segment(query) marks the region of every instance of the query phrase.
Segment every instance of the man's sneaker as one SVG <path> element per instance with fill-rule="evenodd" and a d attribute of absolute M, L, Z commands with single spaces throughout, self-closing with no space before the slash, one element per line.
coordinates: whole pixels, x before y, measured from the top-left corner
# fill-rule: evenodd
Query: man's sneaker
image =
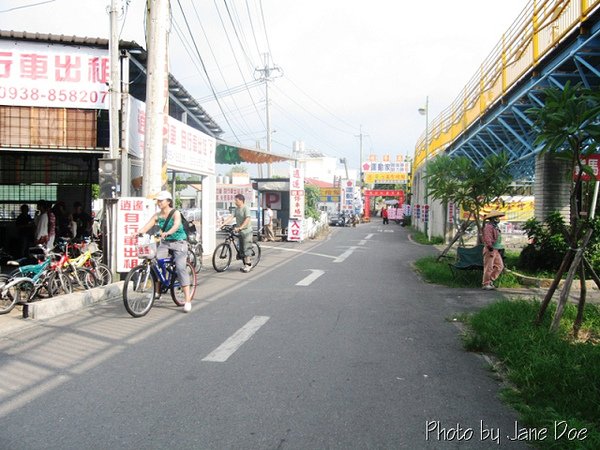
<path fill-rule="evenodd" d="M 483 290 L 492 290 L 496 289 L 494 285 L 491 283 L 489 283 L 483 286 L 482 287 Z"/>
<path fill-rule="evenodd" d="M 184 305 L 183 309 L 186 313 L 191 311 L 191 302 L 186 302 Z"/>
<path fill-rule="evenodd" d="M 245 265 L 240 269 L 241 271 L 246 273 L 251 271 L 251 266 L 249 265 Z"/>

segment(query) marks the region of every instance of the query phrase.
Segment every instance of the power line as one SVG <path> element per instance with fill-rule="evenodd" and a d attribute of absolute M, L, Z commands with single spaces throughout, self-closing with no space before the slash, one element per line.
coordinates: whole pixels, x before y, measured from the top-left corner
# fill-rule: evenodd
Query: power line
<path fill-rule="evenodd" d="M 243 73 L 240 66 L 239 62 L 232 44 L 220 11 L 216 3 L 216 0 L 212 0 L 214 4 L 222 26 L 225 32 L 229 46 L 235 61 L 237 67 L 243 80 L 244 84 L 247 84 Z M 253 97 L 249 89 L 247 89 L 248 94 L 252 102 L 255 106 L 257 117 L 260 119 L 263 126 L 265 125 L 258 110 L 256 106 L 256 102 Z"/>
<path fill-rule="evenodd" d="M 180 9 L 190 36 L 191 36 L 193 44 L 201 64 L 204 72 L 207 78 L 210 88 L 221 111 L 224 115 L 224 113 L 222 106 L 216 95 L 216 92 L 208 74 L 207 70 L 192 33 L 186 16 L 181 5 L 180 0 L 177 0 Z M 231 130 L 234 136 L 239 140 L 236 135 L 227 117 L 225 115 L 224 118 Z"/>
<path fill-rule="evenodd" d="M 49 3 L 53 3 L 57 0 L 48 0 L 46 1 L 40 2 L 33 4 L 25 5 L 11 8 L 4 10 L 0 10 L 0 13 L 10 12 L 13 11 L 37 6 Z"/>

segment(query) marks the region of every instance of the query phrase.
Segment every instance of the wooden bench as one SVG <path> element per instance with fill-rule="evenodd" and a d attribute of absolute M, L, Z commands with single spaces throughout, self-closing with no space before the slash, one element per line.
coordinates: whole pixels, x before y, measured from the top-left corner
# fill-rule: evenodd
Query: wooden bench
<path fill-rule="evenodd" d="M 453 276 L 457 276 L 461 271 L 470 270 L 479 270 L 483 271 L 483 245 L 481 244 L 472 247 L 457 247 L 457 260 L 453 263 L 448 263 Z"/>

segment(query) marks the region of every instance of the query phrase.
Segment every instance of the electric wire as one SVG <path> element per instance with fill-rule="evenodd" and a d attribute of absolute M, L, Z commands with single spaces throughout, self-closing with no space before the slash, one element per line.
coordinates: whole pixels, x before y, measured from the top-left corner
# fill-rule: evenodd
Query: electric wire
<path fill-rule="evenodd" d="M 177 0 L 180 9 L 182 14 L 189 34 L 192 39 L 193 44 L 199 59 L 202 66 L 203 71 L 205 74 L 218 106 L 222 113 L 224 113 L 222 106 L 219 100 L 216 96 L 216 92 L 209 75 L 206 67 L 203 60 L 196 43 L 188 21 L 182 6 L 180 0 Z M 232 134 L 239 140 L 236 135 L 227 117 L 224 115 L 224 119 L 231 130 Z"/>
<path fill-rule="evenodd" d="M 230 9 L 227 0 L 223 0 L 230 22 L 239 45 L 242 52 L 245 57 L 249 67 L 251 70 L 254 66 L 251 58 L 248 54 L 246 50 L 247 44 L 241 23 L 233 5 L 230 11 Z M 238 22 L 238 26 L 237 28 L 234 20 L 232 16 L 232 10 L 236 17 Z M 246 44 L 242 43 L 242 37 Z M 237 31 L 239 27 L 239 32 Z"/>
<path fill-rule="evenodd" d="M 259 1 L 261 16 L 263 24 L 263 28 L 265 36 L 268 52 L 271 56 L 272 55 L 271 48 L 267 32 L 267 28 L 266 23 L 264 16 L 264 12 L 262 2 L 262 0 L 259 0 Z"/>
<path fill-rule="evenodd" d="M 313 98 L 296 84 L 293 80 L 286 76 L 286 80 L 288 81 L 305 96 L 321 108 L 337 120 L 347 126 L 356 131 L 356 126 L 351 124 L 333 113 L 326 107 L 322 104 Z"/>
<path fill-rule="evenodd" d="M 247 83 L 244 76 L 243 72 L 241 68 L 230 38 L 228 33 L 220 11 L 216 2 L 216 0 L 212 0 L 216 9 L 219 19 L 224 30 L 227 38 L 228 43 L 238 69 L 242 78 L 243 83 L 246 85 Z M 248 94 L 252 102 L 255 106 L 256 113 L 263 126 L 267 127 L 261 116 L 253 96 L 249 89 L 247 89 Z"/>
<path fill-rule="evenodd" d="M 193 1 L 192 6 L 197 20 L 204 37 L 217 68 L 217 69 L 226 88 L 228 92 L 230 89 L 217 58 L 213 48 L 211 44 L 197 9 Z M 232 97 L 232 101 L 234 105 L 236 110 L 239 110 L 239 107 L 234 97 Z M 248 124 L 242 116 L 242 121 L 245 125 L 247 129 L 251 129 Z M 224 97 L 219 93 L 216 95 L 220 98 Z M 232 113 L 230 109 L 230 113 Z"/>
<path fill-rule="evenodd" d="M 306 108 L 301 104 L 288 95 L 283 90 L 278 87 L 275 88 L 283 95 L 295 104 L 297 105 L 307 113 L 311 116 L 323 123 L 329 127 L 336 130 L 346 134 L 353 134 L 354 132 L 350 133 L 337 127 L 336 127 L 322 119 Z"/>
<path fill-rule="evenodd" d="M 181 42 L 184 49 L 190 58 L 191 61 L 200 75 L 202 72 L 201 68 L 196 64 L 197 55 L 194 55 L 189 47 L 190 45 L 185 38 L 182 31 L 176 21 L 174 21 L 174 27 L 175 31 Z M 229 107 L 226 104 L 225 106 L 228 111 L 233 122 L 234 117 L 233 113 Z M 243 129 L 243 125 L 238 127 Z M 238 121 L 235 123 L 239 125 Z M 215 99 L 212 96 L 211 99 Z M 206 84 L 206 80 L 204 80 Z M 223 118 L 226 116 L 222 116 Z"/>
<path fill-rule="evenodd" d="M 251 29 L 254 42 L 256 47 L 257 53 L 259 56 L 261 53 L 257 38 L 256 33 L 252 19 L 252 17 L 248 0 L 245 0 L 246 8 L 247 9 L 248 17 Z"/>
<path fill-rule="evenodd" d="M 57 0 L 48 0 L 46 1 L 40 2 L 33 4 L 24 5 L 11 8 L 4 10 L 0 10 L 0 13 L 10 12 L 13 11 L 37 6 L 49 3 L 53 3 Z"/>

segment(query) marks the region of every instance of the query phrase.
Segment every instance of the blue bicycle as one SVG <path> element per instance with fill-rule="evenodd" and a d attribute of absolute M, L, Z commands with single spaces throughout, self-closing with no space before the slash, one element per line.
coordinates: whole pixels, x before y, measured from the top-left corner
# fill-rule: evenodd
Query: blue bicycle
<path fill-rule="evenodd" d="M 129 314 L 134 317 L 141 317 L 147 314 L 152 307 L 155 300 L 162 294 L 170 291 L 172 299 L 177 306 L 183 306 L 185 302 L 185 295 L 177 277 L 174 260 L 171 256 L 160 259 L 156 257 L 157 245 L 160 240 L 155 236 L 149 244 L 138 244 L 138 256 L 144 259 L 143 263 L 131 269 L 125 279 L 123 289 L 123 297 L 124 305 Z M 191 296 L 194 296 L 197 283 L 196 272 L 193 266 L 187 261 L 187 269 L 191 282 L 189 287 Z"/>

